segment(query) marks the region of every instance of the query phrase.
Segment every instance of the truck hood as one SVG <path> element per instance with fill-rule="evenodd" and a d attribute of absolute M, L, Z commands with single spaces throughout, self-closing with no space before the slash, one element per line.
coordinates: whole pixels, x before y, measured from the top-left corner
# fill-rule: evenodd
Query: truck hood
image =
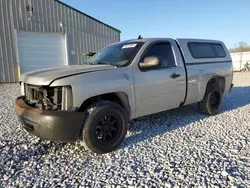
<path fill-rule="evenodd" d="M 97 71 L 102 71 L 115 68 L 114 66 L 106 65 L 73 65 L 69 66 L 66 66 L 53 68 L 45 69 L 38 70 L 25 73 L 21 75 L 21 80 L 23 83 L 35 85 L 48 85 L 52 82 L 57 79 L 74 75 L 80 74 Z"/>

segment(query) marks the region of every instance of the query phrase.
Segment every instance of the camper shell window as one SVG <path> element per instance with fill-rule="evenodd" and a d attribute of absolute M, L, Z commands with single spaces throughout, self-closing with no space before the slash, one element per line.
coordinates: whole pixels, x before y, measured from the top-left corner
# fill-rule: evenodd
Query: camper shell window
<path fill-rule="evenodd" d="M 213 43 L 193 42 L 189 42 L 188 45 L 189 51 L 190 49 L 191 54 L 195 59 L 206 58 L 221 58 L 226 56 L 226 52 L 224 51 L 223 46 L 219 43 Z"/>

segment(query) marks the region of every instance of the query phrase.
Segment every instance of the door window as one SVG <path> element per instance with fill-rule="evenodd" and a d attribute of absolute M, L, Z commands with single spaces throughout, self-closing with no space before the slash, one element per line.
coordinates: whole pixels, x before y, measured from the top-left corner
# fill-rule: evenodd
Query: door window
<path fill-rule="evenodd" d="M 175 61 L 174 56 L 171 45 L 167 43 L 158 43 L 160 44 L 155 44 L 149 48 L 144 57 L 142 60 L 147 57 L 151 56 L 155 56 L 156 57 L 160 60 L 160 65 L 156 68 L 164 68 L 175 67 L 176 65 Z"/>

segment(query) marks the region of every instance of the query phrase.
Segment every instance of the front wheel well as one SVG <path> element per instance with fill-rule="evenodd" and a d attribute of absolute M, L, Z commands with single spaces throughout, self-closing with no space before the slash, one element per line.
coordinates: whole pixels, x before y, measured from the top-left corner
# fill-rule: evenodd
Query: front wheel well
<path fill-rule="evenodd" d="M 95 96 L 91 97 L 84 101 L 80 107 L 79 106 L 78 111 L 83 112 L 91 105 L 101 100 L 110 101 L 114 102 L 118 104 L 123 108 L 124 108 L 126 112 L 128 117 L 130 117 L 130 107 L 128 97 L 126 93 L 122 92 L 114 92 L 112 93 L 108 93 Z"/>

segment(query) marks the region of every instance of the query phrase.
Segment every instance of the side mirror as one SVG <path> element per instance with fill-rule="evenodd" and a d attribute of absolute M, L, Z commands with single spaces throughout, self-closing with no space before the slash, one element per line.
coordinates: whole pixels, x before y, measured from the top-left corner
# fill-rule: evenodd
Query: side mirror
<path fill-rule="evenodd" d="M 143 69 L 146 68 L 151 68 L 159 66 L 160 62 L 160 61 L 157 57 L 153 56 L 149 56 L 151 57 L 146 57 L 143 62 L 141 62 L 139 63 L 139 67 Z"/>

